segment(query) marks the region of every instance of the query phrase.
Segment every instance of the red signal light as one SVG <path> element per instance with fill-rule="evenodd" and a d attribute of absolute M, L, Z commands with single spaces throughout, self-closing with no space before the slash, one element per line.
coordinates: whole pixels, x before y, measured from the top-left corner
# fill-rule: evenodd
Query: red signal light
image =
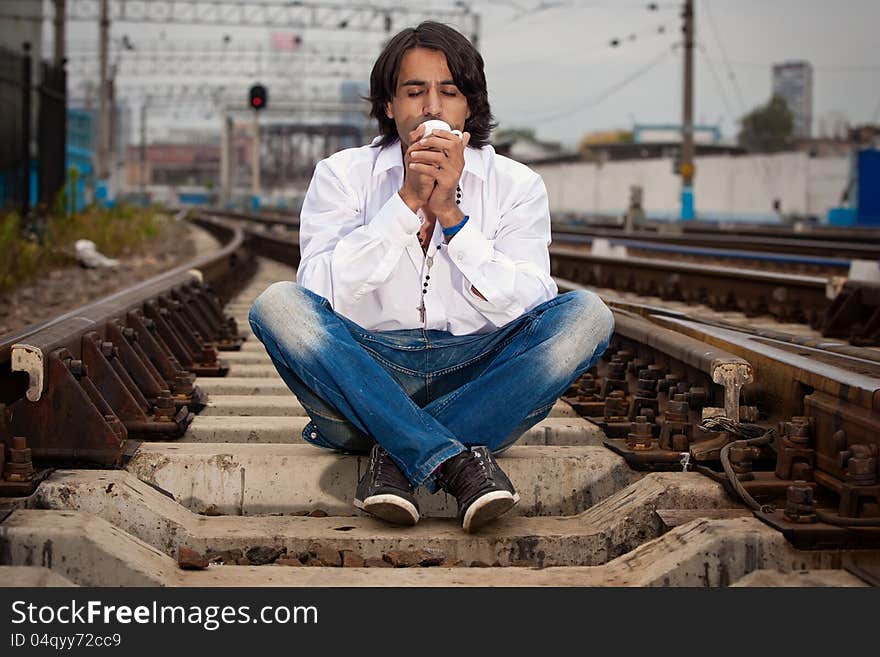
<path fill-rule="evenodd" d="M 254 84 L 249 90 L 249 103 L 251 108 L 255 110 L 262 110 L 267 106 L 268 94 L 266 87 L 260 84 Z"/>

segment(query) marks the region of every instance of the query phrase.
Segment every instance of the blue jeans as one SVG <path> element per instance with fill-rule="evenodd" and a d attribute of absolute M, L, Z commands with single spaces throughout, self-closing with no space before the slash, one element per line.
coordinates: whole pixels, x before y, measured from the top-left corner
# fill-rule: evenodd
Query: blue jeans
<path fill-rule="evenodd" d="M 334 312 L 326 299 L 292 282 L 275 282 L 256 299 L 249 313 L 250 324 L 283 379 L 300 401 L 311 419 L 302 436 L 310 444 L 351 453 L 367 453 L 377 441 L 391 456 L 414 486 L 425 484 L 432 490 L 437 490 L 432 474 L 440 463 L 474 445 L 484 445 L 496 452 L 512 445 L 525 431 L 546 417 L 563 392 L 602 355 L 608 345 L 613 328 L 613 315 L 595 294 L 584 291 L 569 292 L 545 302 L 494 332 L 456 336 L 444 331 L 416 329 L 372 332 Z"/>

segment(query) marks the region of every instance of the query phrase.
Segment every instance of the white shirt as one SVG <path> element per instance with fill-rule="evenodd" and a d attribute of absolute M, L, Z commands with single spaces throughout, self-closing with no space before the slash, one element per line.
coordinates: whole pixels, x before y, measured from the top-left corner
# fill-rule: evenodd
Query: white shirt
<path fill-rule="evenodd" d="M 446 245 L 438 220 L 426 256 L 418 241 L 420 217 L 411 211 L 398 194 L 404 179 L 402 152 L 399 141 L 384 148 L 368 146 L 343 150 L 317 163 L 300 215 L 300 240 L 301 260 L 297 273 L 297 283 L 329 300 L 334 310 L 367 329 L 381 331 L 418 328 L 442 330 L 458 335 L 493 331 L 558 294 L 549 266 L 550 220 L 546 189 L 540 176 L 522 164 L 496 154 L 492 146 L 465 149 L 465 163 L 460 182 L 462 192 L 460 208 L 470 219 Z M 471 285 L 485 297 L 485 302 L 471 291 Z M 424 283 L 424 321 L 420 310 Z"/>

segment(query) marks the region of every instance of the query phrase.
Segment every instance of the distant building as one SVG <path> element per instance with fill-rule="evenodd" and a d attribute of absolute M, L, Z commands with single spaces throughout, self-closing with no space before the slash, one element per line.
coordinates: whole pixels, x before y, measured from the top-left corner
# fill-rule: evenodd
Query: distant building
<path fill-rule="evenodd" d="M 633 131 L 629 130 L 613 129 L 609 130 L 603 130 L 591 132 L 582 137 L 579 143 L 579 148 L 594 145 L 614 143 L 631 143 L 633 140 Z"/>
<path fill-rule="evenodd" d="M 681 139 L 675 141 L 663 142 L 663 141 L 640 143 L 629 142 L 586 145 L 582 146 L 579 153 L 545 157 L 539 160 L 531 160 L 532 164 L 542 163 L 586 161 L 600 163 L 611 161 L 628 160 L 644 160 L 665 158 L 676 159 L 680 157 L 681 149 Z M 740 155 L 745 153 L 744 149 L 738 146 L 721 143 L 705 143 L 695 142 L 695 156 L 724 155 Z"/>
<path fill-rule="evenodd" d="M 607 134 L 613 136 L 615 132 L 603 133 L 592 133 L 582 140 L 579 149 L 581 158 L 588 161 L 597 162 L 620 160 L 669 158 L 675 160 L 681 156 L 682 129 L 680 124 L 643 124 L 635 123 L 631 132 L 617 132 L 618 138 L 613 140 L 602 140 L 602 135 Z M 719 126 L 695 124 L 693 128 L 695 155 L 701 156 L 727 154 L 731 155 L 742 154 L 743 148 L 722 142 L 722 134 Z"/>
<path fill-rule="evenodd" d="M 773 65 L 772 73 L 772 94 L 782 97 L 786 102 L 793 116 L 793 131 L 792 135 L 795 139 L 811 137 L 812 131 L 813 101 L 813 78 L 811 65 L 805 61 L 792 61 Z"/>
<path fill-rule="evenodd" d="M 208 143 L 203 144 L 156 143 L 145 146 L 145 172 L 141 167 L 139 147 L 131 145 L 128 150 L 127 167 L 127 184 L 134 187 L 142 183 L 147 185 L 198 186 L 215 186 L 219 178 L 220 166 L 220 145 Z"/>
<path fill-rule="evenodd" d="M 661 143 L 681 143 L 682 126 L 678 124 L 634 124 L 631 141 L 638 144 Z M 694 142 L 700 144 L 719 144 L 722 139 L 720 127 L 713 125 L 697 125 L 693 125 L 693 132 Z"/>
<path fill-rule="evenodd" d="M 370 141 L 377 133 L 377 124 L 369 119 L 369 106 L 364 99 L 369 97 L 369 83 L 365 81 L 344 80 L 340 83 L 339 92 L 339 98 L 342 103 L 352 108 L 340 113 L 338 121 L 342 124 L 356 127 L 364 135 L 363 139 L 353 138 L 347 138 L 340 141 L 339 148 L 356 147 Z"/>
<path fill-rule="evenodd" d="M 560 143 L 541 141 L 530 135 L 510 133 L 502 134 L 492 139 L 492 144 L 497 153 L 521 162 L 526 163 L 543 160 L 559 156 L 564 152 Z"/>

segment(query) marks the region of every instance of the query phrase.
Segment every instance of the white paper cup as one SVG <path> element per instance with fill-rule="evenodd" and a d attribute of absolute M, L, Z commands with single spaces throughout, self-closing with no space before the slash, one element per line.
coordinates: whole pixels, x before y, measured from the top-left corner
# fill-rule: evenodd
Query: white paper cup
<path fill-rule="evenodd" d="M 422 123 L 425 127 L 423 138 L 428 136 L 435 130 L 443 130 L 451 132 L 460 138 L 462 136 L 462 132 L 458 130 L 452 130 L 449 124 L 441 120 L 429 120 Z"/>

